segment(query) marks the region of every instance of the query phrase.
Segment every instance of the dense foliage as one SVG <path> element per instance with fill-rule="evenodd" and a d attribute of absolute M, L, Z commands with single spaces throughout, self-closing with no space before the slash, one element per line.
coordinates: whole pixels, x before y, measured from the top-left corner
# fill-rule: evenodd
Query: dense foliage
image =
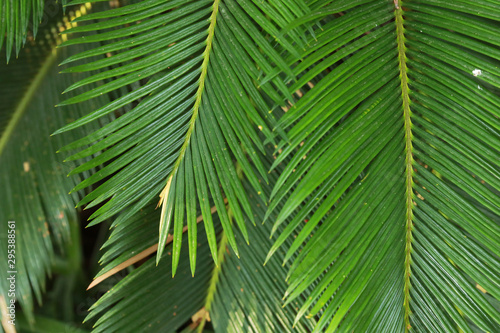
<path fill-rule="evenodd" d="M 351 0 L 140 0 L 55 2 L 39 0 L 0 0 L 0 194 L 0 271 L 6 272 L 8 220 L 16 224 L 16 293 L 21 330 L 56 332 L 72 329 L 100 332 L 176 331 L 255 332 L 500 332 L 500 3 L 495 0 Z M 0 301 L 3 329 L 10 333 L 5 310 L 9 300 L 7 279 L 0 279 Z M 90 276 L 104 295 L 83 292 Z M 99 265 L 94 253 L 102 247 Z"/>

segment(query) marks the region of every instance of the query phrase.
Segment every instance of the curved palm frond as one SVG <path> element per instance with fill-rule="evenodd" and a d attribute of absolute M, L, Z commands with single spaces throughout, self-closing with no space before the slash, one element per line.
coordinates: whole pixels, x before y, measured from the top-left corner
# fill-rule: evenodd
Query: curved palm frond
<path fill-rule="evenodd" d="M 314 319 L 294 324 L 294 319 L 301 304 L 305 301 L 307 297 L 299 297 L 285 307 L 282 306 L 282 298 L 286 288 L 285 278 L 289 265 L 282 267 L 281 262 L 286 251 L 277 254 L 263 266 L 262 265 L 268 251 L 275 239 L 269 239 L 269 235 L 272 225 L 268 223 L 249 228 L 249 236 L 253 243 L 260 246 L 246 246 L 240 238 L 238 244 L 241 250 L 241 259 L 236 257 L 232 252 L 224 251 L 220 266 L 214 269 L 212 284 L 205 305 L 205 309 L 210 315 L 215 332 L 239 332 L 243 333 L 254 332 L 309 332 L 313 329 L 316 322 Z M 263 221 L 266 211 L 266 207 L 264 201 L 258 200 L 255 204 L 255 212 L 258 219 Z M 271 185 L 275 182 L 278 175 L 274 172 L 269 175 Z M 289 240 L 286 245 L 290 246 L 292 242 Z M 249 193 L 253 191 L 247 186 Z"/>
<path fill-rule="evenodd" d="M 281 298 L 286 289 L 285 277 L 288 267 L 280 266 L 280 258 L 285 254 L 281 251 L 263 267 L 262 262 L 273 241 L 268 236 L 272 224 L 250 226 L 248 232 L 251 242 L 260 245 L 256 247 L 248 246 L 242 237 L 237 238 L 241 259 L 231 250 L 225 232 L 221 230 L 221 222 L 215 217 L 218 246 L 218 267 L 214 266 L 208 257 L 198 256 L 197 272 L 194 278 L 189 277 L 188 268 L 187 239 L 183 239 L 183 249 L 175 278 L 170 277 L 171 267 L 167 265 L 155 267 L 153 258 L 134 270 L 107 293 L 92 307 L 88 320 L 99 317 L 95 327 L 96 332 L 106 331 L 135 330 L 174 332 L 191 317 L 194 321 L 190 326 L 193 331 L 205 331 L 208 319 L 216 332 L 286 332 L 292 330 L 293 321 L 299 305 L 299 300 L 285 307 L 281 306 Z M 113 257 L 133 254 L 141 250 L 141 242 L 154 240 L 158 237 L 156 229 L 150 222 L 158 219 L 160 212 L 150 207 L 135 216 L 138 230 L 116 227 L 113 231 L 105 254 L 107 263 Z M 249 196 L 256 219 L 262 219 L 266 211 L 265 203 L 255 191 L 250 183 L 246 180 L 242 182 Z M 210 253 L 206 238 L 199 236 L 204 232 L 202 227 L 198 229 L 198 252 L 206 256 Z M 296 324 L 295 330 L 299 332 L 308 332 L 313 328 L 314 320 Z M 125 238 L 127 233 L 139 233 L 139 237 L 130 238 L 132 246 L 120 245 L 118 237 Z M 265 167 L 270 167 L 272 158 L 270 154 L 261 157 Z M 171 258 L 173 248 L 171 243 L 162 256 Z M 279 175 L 273 171 L 269 176 L 269 180 L 272 185 Z M 265 186 L 264 190 L 270 194 L 271 186 Z M 115 266 L 110 264 L 102 270 Z M 232 217 L 229 208 L 227 213 Z"/>
<path fill-rule="evenodd" d="M 500 7 L 493 1 L 464 1 L 415 0 L 411 1 L 333 1 L 323 8 L 317 8 L 288 27 L 317 20 L 323 25 L 310 39 L 302 61 L 293 69 L 298 80 L 291 85 L 290 91 L 302 90 L 304 94 L 279 121 L 279 126 L 287 131 L 289 141 L 280 143 L 275 166 L 291 156 L 271 195 L 270 212 L 283 203 L 274 226 L 273 233 L 294 213 L 270 252 L 268 259 L 296 230 L 300 232 L 285 256 L 286 262 L 306 243 L 292 264 L 287 294 L 287 305 L 316 281 L 317 285 L 300 310 L 296 320 L 307 313 L 311 316 L 323 312 L 314 331 L 420 331 L 425 332 L 472 331 L 476 329 L 491 332 L 500 330 L 499 296 L 500 250 L 500 178 L 499 68 L 500 60 L 500 33 L 498 29 Z"/>
<path fill-rule="evenodd" d="M 104 203 L 93 215 L 91 226 L 124 211 L 115 223 L 130 226 L 135 222 L 129 218 L 160 195 L 162 210 L 160 222 L 158 260 L 160 260 L 169 231 L 173 228 L 173 275 L 178 264 L 184 219 L 188 228 L 191 268 L 194 275 L 196 252 L 196 210 L 199 202 L 213 258 L 217 258 L 217 249 L 210 208 L 214 202 L 231 246 L 238 254 L 235 237 L 223 202 L 223 193 L 226 198 L 244 238 L 249 240 L 243 216 L 255 223 L 250 205 L 232 160 L 233 156 L 257 192 L 264 195 L 256 174 L 266 179 L 267 172 L 256 154 L 264 149 L 257 128 L 272 141 L 271 127 L 276 125 L 271 108 L 281 103 L 288 89 L 277 74 L 279 70 L 294 76 L 280 54 L 285 51 L 298 55 L 291 41 L 303 44 L 298 34 L 293 32 L 290 39 L 278 38 L 276 42 L 271 39 L 296 16 L 279 0 L 274 5 L 248 1 L 165 0 L 161 1 L 145 1 L 80 17 L 77 22 L 95 19 L 102 21 L 66 31 L 85 35 L 65 42 L 63 46 L 101 41 L 103 46 L 70 57 L 64 63 L 91 58 L 90 63 L 69 68 L 65 72 L 95 72 L 92 76 L 69 87 L 68 92 L 98 80 L 109 80 L 105 84 L 67 100 L 59 105 L 71 105 L 135 84 L 130 92 L 125 94 L 56 132 L 60 133 L 82 126 L 127 105 L 133 105 L 132 109 L 106 126 L 66 146 L 62 150 L 80 150 L 68 159 L 76 160 L 101 152 L 97 157 L 79 166 L 70 173 L 76 174 L 107 162 L 104 168 L 75 187 L 79 190 L 102 181 L 101 185 L 78 203 L 89 207 Z M 94 56 L 108 54 L 108 58 L 93 61 Z M 257 166 L 257 174 L 252 169 L 248 159 Z M 90 36 L 85 33 L 91 31 L 100 33 Z M 259 86 L 264 77 L 267 81 Z"/>
<path fill-rule="evenodd" d="M 70 229 L 78 223 L 74 206 L 98 207 L 90 226 L 114 217 L 111 236 L 105 244 L 100 279 L 126 264 L 138 254 L 157 252 L 156 263 L 171 256 L 173 264 L 156 267 L 152 258 L 131 272 L 92 307 L 88 320 L 97 319 L 95 331 L 176 331 L 198 311 L 203 315 L 185 330 L 203 329 L 209 314 L 217 332 L 279 331 L 350 332 L 500 332 L 500 60 L 500 7 L 496 0 L 407 0 L 304 1 L 300 0 L 124 0 L 125 6 L 111 9 L 94 0 L 97 12 L 74 19 L 80 25 L 62 34 L 68 48 L 55 51 L 53 40 L 44 46 L 19 50 L 27 38 L 28 14 L 39 20 L 38 1 L 0 1 L 0 47 L 5 37 L 8 58 L 13 47 L 21 57 L 0 68 L 0 93 L 9 96 L 0 107 L 0 182 L 6 196 L 0 200 L 0 219 L 17 221 L 17 298 L 30 317 L 35 297 L 40 302 L 46 275 L 52 270 L 53 259 L 67 250 Z M 57 147 L 72 154 L 63 168 L 51 151 Z M 56 62 L 72 65 L 56 77 Z M 6 242 L 8 224 L 0 225 L 2 244 Z M 59 178 L 68 166 L 77 177 Z M 0 282 L 0 302 L 7 289 L 5 279 Z M 55 103 L 65 107 L 58 114 L 50 111 Z M 277 153 L 273 157 L 265 143 L 273 143 Z M 59 104 L 63 85 L 69 98 Z M 81 192 L 90 186 L 94 190 L 83 197 Z M 6 262 L 0 261 L 0 270 L 8 271 Z M 47 137 L 53 130 L 62 136 Z M 71 48 L 78 53 L 66 57 Z"/>
<path fill-rule="evenodd" d="M 186 239 L 183 240 L 183 249 L 175 278 L 172 278 L 172 265 L 161 265 L 157 267 L 153 258 L 134 270 L 101 297 L 91 308 L 86 321 L 93 320 L 98 316 L 94 326 L 93 332 L 140 331 L 163 332 L 174 332 L 185 323 L 198 311 L 202 308 L 210 278 L 210 274 L 214 266 L 212 261 L 209 257 L 210 253 L 206 237 L 201 237 L 204 228 L 199 228 L 198 232 L 200 237 L 199 250 L 203 255 L 198 255 L 197 273 L 195 277 L 191 277 Z M 172 257 L 172 244 L 170 244 L 163 256 Z M 150 238 L 158 235 L 156 228 L 150 232 Z M 155 211 L 156 218 L 159 218 L 159 212 Z"/>
<path fill-rule="evenodd" d="M 70 257 L 71 244 L 80 240 L 71 238 L 75 229 L 79 231 L 79 218 L 74 207 L 83 195 L 77 192 L 68 197 L 68 191 L 89 174 L 85 174 L 81 177 L 66 177 L 72 165 L 62 165 L 59 156 L 55 153 L 58 147 L 69 140 L 74 140 L 87 131 L 96 130 L 98 124 L 87 125 L 76 132 L 55 138 L 50 136 L 51 132 L 84 114 L 83 110 L 92 106 L 92 102 L 69 107 L 65 115 L 55 111 L 54 105 L 58 103 L 61 89 L 79 75 L 62 79 L 58 74 L 59 69 L 56 63 L 68 55 L 64 50 L 56 51 L 56 44 L 60 43 L 55 28 L 46 26 L 41 31 L 45 39 L 30 43 L 25 49 L 20 51 L 18 59 L 13 59 L 9 65 L 5 65 L 5 55 L 0 56 L 0 93 L 2 102 L 0 110 L 0 185 L 2 192 L 0 203 L 0 235 L 1 245 L 0 254 L 4 258 L 0 262 L 0 270 L 16 275 L 16 297 L 29 321 L 33 321 L 34 297 L 40 305 L 46 285 L 46 275 L 51 273 L 56 259 L 66 259 Z M 13 221 L 15 226 L 15 248 L 7 247 L 10 227 L 7 221 Z M 5 278 L 0 283 L 0 295 L 7 300 L 8 287 Z M 105 102 L 105 96 L 99 98 L 100 102 Z M 8 249 L 11 256 L 8 261 Z"/>

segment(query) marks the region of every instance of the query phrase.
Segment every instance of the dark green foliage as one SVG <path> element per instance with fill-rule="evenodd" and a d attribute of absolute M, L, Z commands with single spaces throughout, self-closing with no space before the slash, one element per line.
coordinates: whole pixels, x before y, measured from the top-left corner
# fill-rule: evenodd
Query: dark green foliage
<path fill-rule="evenodd" d="M 500 332 L 500 28 L 500 6 L 497 0 L 361 0 L 345 1 L 307 0 L 154 0 L 107 2 L 91 1 L 92 13 L 76 17 L 77 26 L 64 31 L 59 51 L 41 45 L 38 39 L 23 50 L 29 13 L 41 14 L 22 1 L 0 0 L 0 46 L 4 39 L 8 56 L 14 47 L 20 58 L 0 67 L 0 157 L 2 196 L 0 202 L 1 234 L 5 235 L 5 220 L 16 220 L 19 234 L 19 302 L 30 319 L 33 306 L 32 293 L 41 300 L 47 274 L 70 241 L 69 233 L 79 214 L 73 207 L 92 209 L 89 227 L 106 221 L 111 227 L 109 239 L 104 242 L 100 276 L 157 243 L 157 255 L 128 268 L 128 274 L 93 306 L 88 319 L 96 322 L 95 331 L 192 332 L 195 328 L 223 332 Z M 190 317 L 204 307 L 212 320 L 190 323 Z M 64 64 L 61 75 L 56 75 L 58 61 Z M 76 0 L 69 4 L 79 6 L 86 1 Z M 6 23 L 20 21 L 12 28 Z"/>

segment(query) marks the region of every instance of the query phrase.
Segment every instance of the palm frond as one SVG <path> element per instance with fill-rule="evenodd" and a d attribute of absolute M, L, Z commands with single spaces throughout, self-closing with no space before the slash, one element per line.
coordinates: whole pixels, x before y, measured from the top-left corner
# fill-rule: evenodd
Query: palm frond
<path fill-rule="evenodd" d="M 66 177 L 72 165 L 63 165 L 56 153 L 57 148 L 68 140 L 74 140 L 85 132 L 96 129 L 98 124 L 93 124 L 83 127 L 77 132 L 55 138 L 49 136 L 54 130 L 83 115 L 83 111 L 89 104 L 75 105 L 67 109 L 67 114 L 62 114 L 53 109 L 60 99 L 60 90 L 71 81 L 71 77 L 59 78 L 57 62 L 68 56 L 65 51 L 57 51 L 58 35 L 53 27 L 45 27 L 44 32 L 45 40 L 40 40 L 27 46 L 9 65 L 5 65 L 5 55 L 0 56 L 0 91 L 2 103 L 0 109 L 0 183 L 2 195 L 0 202 L 0 232 L 2 245 L 0 253 L 3 257 L 0 266 L 3 272 L 13 271 L 16 276 L 16 297 L 28 319 L 33 320 L 34 297 L 39 304 L 46 286 L 46 275 L 51 273 L 55 259 L 67 256 L 67 250 L 71 242 L 77 241 L 70 238 L 72 229 L 79 228 L 79 220 L 74 206 L 81 198 L 81 193 L 67 194 L 69 190 L 81 181 L 80 177 Z M 15 248 L 7 248 L 10 225 L 15 225 Z M 7 300 L 7 279 L 2 279 L 0 293 Z M 12 261 L 7 261 L 7 250 L 15 250 L 10 252 Z M 15 224 L 6 224 L 12 220 Z M 104 96 L 99 99 L 104 102 Z"/>
<path fill-rule="evenodd" d="M 199 310 L 203 307 L 211 272 L 214 266 L 212 261 L 209 257 L 210 253 L 206 237 L 201 237 L 204 228 L 200 228 L 196 231 L 200 234 L 199 250 L 203 255 L 198 255 L 197 272 L 196 277 L 191 277 L 186 239 L 183 240 L 183 249 L 175 278 L 172 278 L 172 265 L 161 265 L 156 267 L 154 258 L 152 258 L 129 274 L 106 293 L 90 308 L 90 315 L 84 320 L 88 321 L 97 319 L 95 323 L 93 332 L 128 331 L 174 332 L 185 323 Z M 162 256 L 167 257 L 172 257 L 172 243 Z M 152 230 L 150 237 L 157 235 L 157 230 Z M 160 212 L 156 211 L 156 219 Z"/>
<path fill-rule="evenodd" d="M 281 142 L 274 167 L 286 159 L 290 158 L 271 195 L 270 212 L 283 203 L 272 232 L 286 223 L 268 258 L 297 230 L 301 231 L 284 257 L 286 262 L 306 243 L 291 266 L 287 303 L 295 299 L 316 281 L 317 286 L 302 307 L 296 320 L 307 313 L 311 316 L 323 312 L 314 331 L 422 331 L 442 332 L 460 330 L 470 332 L 474 329 L 492 332 L 500 329 L 500 315 L 494 304 L 498 304 L 500 238 L 499 209 L 499 88 L 500 36 L 498 31 L 499 7 L 490 1 L 410 1 L 334 1 L 320 10 L 312 11 L 288 28 L 307 22 L 321 22 L 303 55 L 304 60 L 293 69 L 298 80 L 291 85 L 290 91 L 302 90 L 303 95 L 279 121 L 278 126 L 287 130 L 288 141 Z M 284 222 L 295 213 L 290 222 Z"/>
<path fill-rule="evenodd" d="M 206 237 L 201 237 L 204 228 L 198 228 L 198 259 L 197 272 L 194 278 L 188 277 L 188 241 L 184 237 L 177 275 L 170 279 L 171 267 L 167 265 L 154 266 L 154 259 L 150 258 L 146 263 L 136 268 L 98 301 L 92 308 L 88 320 L 99 317 L 94 331 L 113 331 L 125 329 L 133 331 L 140 329 L 147 331 L 175 332 L 180 325 L 193 317 L 193 322 L 190 326 L 193 330 L 205 332 L 208 319 L 216 332 L 286 332 L 292 330 L 294 318 L 301 300 L 282 308 L 281 299 L 286 289 L 285 279 L 288 266 L 282 267 L 280 261 L 285 252 L 280 252 L 263 267 L 262 262 L 274 241 L 268 237 L 272 224 L 250 226 L 248 232 L 251 242 L 260 245 L 256 247 L 248 246 L 244 238 L 236 237 L 242 258 L 237 258 L 228 243 L 227 237 L 218 218 L 214 217 L 218 243 L 218 266 L 214 266 L 208 258 L 201 256 L 210 254 Z M 150 243 L 158 237 L 157 232 L 150 222 L 159 218 L 160 211 L 149 208 L 135 215 L 137 230 L 116 227 L 113 231 L 105 255 L 108 259 L 117 255 L 131 254 L 140 251 L 141 242 L 146 241 Z M 248 181 L 244 179 L 243 184 L 249 196 L 256 219 L 263 219 L 266 209 L 265 202 L 259 196 Z M 313 328 L 315 320 L 296 324 L 295 330 L 299 332 L 308 332 Z M 266 168 L 271 166 L 272 155 L 260 156 Z M 163 257 L 172 257 L 173 248 L 171 243 L 164 252 Z M 276 171 L 268 175 L 271 185 L 277 180 L 278 175 Z M 127 246 L 118 241 L 118 237 L 130 239 L 133 245 Z M 137 233 L 139 237 L 127 238 L 127 234 Z M 270 195 L 271 186 L 266 186 L 263 189 Z M 131 294 L 141 295 L 128 301 Z M 201 313 L 201 319 L 192 316 L 197 313 Z M 162 302 L 161 311 L 158 311 L 158 302 Z M 272 152 L 272 147 L 267 146 L 266 152 Z M 141 308 L 136 318 L 137 308 Z M 227 213 L 232 216 L 229 208 Z"/>
<path fill-rule="evenodd" d="M 256 154 L 264 149 L 258 129 L 268 138 L 272 138 L 271 128 L 276 124 L 272 111 L 273 105 L 280 105 L 288 90 L 278 74 L 280 70 L 294 76 L 281 55 L 285 51 L 298 55 L 291 41 L 301 42 L 298 32 L 292 32 L 290 38 L 279 38 L 279 31 L 297 16 L 280 0 L 273 5 L 248 1 L 165 0 L 161 1 L 146 1 L 81 17 L 77 21 L 97 19 L 101 21 L 71 29 L 68 33 L 84 33 L 81 37 L 65 41 L 64 46 L 93 42 L 103 42 L 102 46 L 68 58 L 65 63 L 81 59 L 92 59 L 89 63 L 68 68 L 65 72 L 79 72 L 96 71 L 90 77 L 69 87 L 70 91 L 98 80 L 109 80 L 105 84 L 67 100 L 59 105 L 70 105 L 136 84 L 133 90 L 57 131 L 59 133 L 78 128 L 131 103 L 134 108 L 106 126 L 66 146 L 62 150 L 80 150 L 68 159 L 76 160 L 101 152 L 97 157 L 78 166 L 71 173 L 76 174 L 105 163 L 105 167 L 74 188 L 78 190 L 103 181 L 101 185 L 81 201 L 79 205 L 94 206 L 103 203 L 93 216 L 92 226 L 123 211 L 115 223 L 130 226 L 134 221 L 129 218 L 159 195 L 162 212 L 160 219 L 158 261 L 161 257 L 168 232 L 173 228 L 173 274 L 178 264 L 184 219 L 188 228 L 191 269 L 195 271 L 196 245 L 196 210 L 199 203 L 213 257 L 217 259 L 215 234 L 210 211 L 211 202 L 215 203 L 230 245 L 238 253 L 235 237 L 223 201 L 223 193 L 226 198 L 244 238 L 249 240 L 243 216 L 255 223 L 250 204 L 241 184 L 239 172 L 245 175 L 259 194 L 264 195 L 256 174 L 266 179 L 266 172 Z M 108 54 L 106 59 L 94 60 L 94 56 Z M 239 163 L 241 170 L 235 169 L 233 158 Z M 252 170 L 250 161 L 257 166 L 257 173 Z M 90 36 L 85 32 L 100 32 Z M 271 21 L 265 14 L 273 14 Z M 261 22 L 262 31 L 256 27 Z"/>
<path fill-rule="evenodd" d="M 219 269 L 213 269 L 217 276 L 205 304 L 205 309 L 209 312 L 215 332 L 310 332 L 316 323 L 315 319 L 294 324 L 294 319 L 301 304 L 305 301 L 306 297 L 299 297 L 285 307 L 282 306 L 282 298 L 286 288 L 286 275 L 289 265 L 282 267 L 281 262 L 286 251 L 278 253 L 262 267 L 268 250 L 272 245 L 275 239 L 268 239 L 272 224 L 268 223 L 249 228 L 249 236 L 253 244 L 260 244 L 256 246 L 245 246 L 241 237 L 238 241 L 241 259 L 236 257 L 231 251 L 223 251 L 224 259 L 221 263 Z M 255 203 L 254 211 L 258 220 L 263 220 L 266 210 L 265 202 L 258 199 Z M 269 175 L 271 185 L 277 180 L 277 175 L 275 171 Z M 291 239 L 286 243 L 286 247 L 291 245 Z M 248 192 L 253 193 L 252 189 L 248 186 Z M 254 195 L 250 195 L 251 199 L 255 199 Z M 267 186 L 265 190 L 271 190 Z"/>
<path fill-rule="evenodd" d="M 63 49 L 55 49 L 54 36 L 35 45 L 28 30 L 33 15 L 33 31 L 44 28 L 50 36 L 56 31 L 40 21 L 42 1 L 0 0 L 0 43 L 7 51 L 0 61 L 7 62 L 13 48 L 20 57 L 0 69 L 0 135 L 0 185 L 6 190 L 0 201 L 0 220 L 16 222 L 17 298 L 31 322 L 35 298 L 39 303 L 54 261 L 67 252 L 71 229 L 78 226 L 76 207 L 96 208 L 89 226 L 112 218 L 112 233 L 103 248 L 101 279 L 130 263 L 139 252 L 143 258 L 157 251 L 156 256 L 136 266 L 92 307 L 87 320 L 96 322 L 95 331 L 191 331 L 205 329 L 209 317 L 215 332 L 283 331 L 318 332 L 500 332 L 500 59 L 500 7 L 496 0 L 355 0 L 351 1 L 285 0 L 125 0 L 110 6 L 101 0 L 74 0 L 71 4 L 95 9 L 91 15 L 74 15 L 77 26 L 62 33 Z M 2 244 L 7 243 L 8 224 L 0 224 Z M 6 280 L 0 281 L 0 301 L 5 300 Z M 55 147 L 68 156 L 63 167 Z M 8 262 L 0 261 L 0 270 L 9 271 Z M 57 75 L 57 62 L 63 63 L 63 75 Z M 168 257 L 169 265 L 154 266 Z M 65 88 L 65 101 L 57 93 Z M 71 178 L 60 177 L 70 169 Z M 7 257 L 5 246 L 0 255 Z"/>

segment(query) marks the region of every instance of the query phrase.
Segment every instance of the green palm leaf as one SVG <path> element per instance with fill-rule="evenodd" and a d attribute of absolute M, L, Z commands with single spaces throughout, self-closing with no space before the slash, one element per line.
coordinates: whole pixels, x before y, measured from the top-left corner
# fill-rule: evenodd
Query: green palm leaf
<path fill-rule="evenodd" d="M 73 205 L 95 209 L 90 226 L 110 219 L 112 224 L 96 283 L 134 261 L 157 251 L 156 260 L 150 258 L 119 282 L 93 306 L 87 320 L 96 322 L 95 331 L 200 331 L 211 327 L 217 332 L 403 332 L 500 332 L 500 69 L 500 7 L 496 0 L 407 0 L 332 0 L 126 0 L 110 3 L 76 0 L 70 4 L 92 9 L 91 15 L 75 15 L 78 26 L 63 32 L 64 48 L 56 50 L 54 40 L 35 48 L 27 29 L 32 14 L 35 34 L 42 2 L 0 0 L 0 45 L 6 44 L 6 61 L 14 48 L 20 57 L 0 69 L 0 159 L 2 194 L 0 219 L 17 221 L 17 299 L 31 322 L 34 297 L 39 303 L 54 262 L 66 254 L 78 217 Z M 0 303 L 8 290 L 5 278 L 0 284 Z M 7 224 L 0 226 L 2 244 L 7 243 Z M 55 148 L 68 155 L 63 167 Z M 62 75 L 57 75 L 56 63 L 63 62 Z M 173 264 L 156 267 L 161 258 Z M 0 269 L 7 271 L 7 263 L 1 260 Z M 197 311 L 201 319 L 189 320 Z"/>
<path fill-rule="evenodd" d="M 101 46 L 68 58 L 65 63 L 90 58 L 89 63 L 72 67 L 63 72 L 97 71 L 88 78 L 70 86 L 68 92 L 99 80 L 109 80 L 105 84 L 64 101 L 61 105 L 72 105 L 131 85 L 131 91 L 57 131 L 61 133 L 94 121 L 127 105 L 133 105 L 132 109 L 108 125 L 66 146 L 62 150 L 80 150 L 68 159 L 76 160 L 101 152 L 97 157 L 76 167 L 70 174 L 77 174 L 106 162 L 102 170 L 81 182 L 74 190 L 79 190 L 102 181 L 101 185 L 82 200 L 79 205 L 93 206 L 104 203 L 93 215 L 91 226 L 124 211 L 115 223 L 132 226 L 132 216 L 159 195 L 162 212 L 160 219 L 158 261 L 161 257 L 168 233 L 173 228 L 173 275 L 178 264 L 184 219 L 188 228 L 190 260 L 193 274 L 195 270 L 197 236 L 195 219 L 198 202 L 201 209 L 213 258 L 217 259 L 215 234 L 210 211 L 210 202 L 214 202 L 231 247 L 238 253 L 235 237 L 224 206 L 222 190 L 234 215 L 236 223 L 248 242 L 248 235 L 243 216 L 256 223 L 249 202 L 232 161 L 233 156 L 259 195 L 264 193 L 256 175 L 266 178 L 267 171 L 257 156 L 263 147 L 257 128 L 272 141 L 271 129 L 276 123 L 272 112 L 273 105 L 282 104 L 283 95 L 288 95 L 288 89 L 278 75 L 279 70 L 294 76 L 281 54 L 286 51 L 299 56 L 291 42 L 303 43 L 298 33 L 292 31 L 290 39 L 279 38 L 279 31 L 295 17 L 289 9 L 279 13 L 276 7 L 256 1 L 147 1 L 79 17 L 76 21 L 101 20 L 66 31 L 84 35 L 66 42 L 62 46 L 102 41 Z M 92 57 L 108 53 L 108 58 L 96 60 Z M 256 165 L 257 173 L 252 169 L 248 159 Z M 267 36 L 275 36 L 276 42 L 271 42 Z M 266 18 L 266 14 L 273 14 L 273 21 Z M 88 36 L 88 31 L 100 33 Z M 262 30 L 255 28 L 261 22 Z M 276 4 L 286 8 L 279 0 Z"/>
<path fill-rule="evenodd" d="M 277 254 L 263 267 L 262 264 L 270 247 L 274 241 L 268 237 L 272 225 L 268 223 L 261 226 L 251 228 L 249 232 L 252 242 L 260 246 L 245 246 L 241 238 L 238 244 L 241 249 L 241 260 L 230 252 L 224 252 L 224 260 L 219 268 L 214 270 L 216 277 L 213 281 L 206 301 L 205 308 L 209 313 L 216 332 L 300 332 L 310 332 L 313 328 L 316 320 L 312 319 L 294 324 L 294 319 L 301 304 L 305 301 L 306 297 L 299 297 L 285 307 L 282 306 L 282 297 L 286 289 L 285 279 L 288 266 L 282 267 L 281 262 L 284 257 L 285 252 Z M 255 209 L 256 214 L 261 220 L 265 216 L 266 208 L 263 201 Z M 270 174 L 270 182 L 276 181 L 278 175 Z M 291 240 L 286 244 L 291 246 Z"/>
<path fill-rule="evenodd" d="M 19 57 L 6 66 L 4 54 L 0 57 L 0 91 L 2 103 L 0 109 L 0 183 L 2 190 L 0 205 L 0 225 L 1 245 L 0 253 L 3 258 L 0 263 L 0 268 L 4 273 L 12 271 L 16 278 L 16 298 L 31 322 L 33 318 L 34 297 L 40 305 L 46 286 L 46 275 L 51 273 L 56 259 L 71 257 L 75 253 L 69 253 L 72 243 L 79 240 L 71 238 L 79 231 L 79 218 L 74 207 L 81 198 L 81 193 L 67 194 L 82 178 L 66 176 L 72 165 L 64 165 L 56 153 L 57 147 L 69 140 L 73 140 L 87 131 L 96 130 L 96 124 L 84 126 L 77 132 L 58 137 L 50 137 L 50 133 L 74 119 L 82 116 L 85 107 L 92 107 L 91 103 L 71 106 L 64 115 L 53 109 L 60 99 L 60 90 L 71 81 L 71 77 L 59 78 L 57 62 L 68 56 L 65 51 L 55 49 L 58 39 L 54 27 L 44 27 L 45 40 L 32 43 L 19 53 Z M 7 247 L 9 230 L 8 221 L 15 221 L 15 249 Z M 9 288 L 4 277 L 0 283 L 0 295 L 6 300 L 11 299 L 7 295 Z M 8 261 L 7 250 L 13 250 L 14 260 Z M 105 101 L 103 96 L 98 100 Z M 90 176 L 87 172 L 83 177 Z"/>
<path fill-rule="evenodd" d="M 195 277 L 191 277 L 186 238 L 183 242 L 183 249 L 175 278 L 172 278 L 172 268 L 169 264 L 156 267 L 154 258 L 152 258 L 121 280 L 93 305 L 90 313 L 86 320 L 94 320 L 97 315 L 93 332 L 130 331 L 174 332 L 193 316 L 203 305 L 213 266 L 206 237 L 200 237 L 204 231 L 201 227 L 197 232 L 200 234 L 199 250 L 204 254 L 198 256 L 197 273 Z M 164 256 L 171 257 L 172 247 L 170 243 Z M 157 235 L 157 229 L 150 229 L 150 237 Z M 160 213 L 156 210 L 156 219 Z"/>
<path fill-rule="evenodd" d="M 189 245 L 187 239 L 183 240 L 183 249 L 175 278 L 171 278 L 171 266 L 165 265 L 155 267 L 153 258 L 134 270 L 116 285 L 93 305 L 87 320 L 98 318 L 94 327 L 94 332 L 123 330 L 132 331 L 143 330 L 157 332 L 175 332 L 198 311 L 209 314 L 191 324 L 193 330 L 205 332 L 208 317 L 216 332 L 286 332 L 292 330 L 293 321 L 300 303 L 299 300 L 285 307 L 281 306 L 281 298 L 286 289 L 285 277 L 288 269 L 279 264 L 285 252 L 280 252 L 263 267 L 262 262 L 274 241 L 268 237 L 272 224 L 250 226 L 248 230 L 249 237 L 252 242 L 260 245 L 256 248 L 248 246 L 242 237 L 237 238 L 241 259 L 230 249 L 226 233 L 221 230 L 221 222 L 214 216 L 215 228 L 218 235 L 218 267 L 214 266 L 208 257 L 210 253 L 206 237 L 201 237 L 205 231 L 201 228 L 197 229 L 199 242 L 197 246 L 199 252 L 196 277 L 190 278 L 187 249 Z M 135 216 L 137 230 L 116 227 L 111 235 L 103 261 L 108 263 L 111 257 L 135 254 L 143 249 L 143 242 L 150 244 L 158 239 L 157 230 L 151 222 L 158 219 L 160 212 L 150 207 Z M 266 211 L 265 202 L 259 196 L 247 180 L 243 184 L 253 203 L 253 210 L 258 218 L 262 219 Z M 313 328 L 314 320 L 296 324 L 295 331 L 308 332 Z M 173 246 L 169 244 L 164 252 L 163 257 L 172 257 Z M 267 157 L 261 157 L 265 166 L 270 167 L 272 158 L 270 153 Z M 272 185 L 277 180 L 277 172 L 269 174 L 269 180 Z M 119 238 L 131 239 L 131 245 L 120 244 Z M 264 189 L 269 194 L 271 187 L 267 185 Z M 127 234 L 139 234 L 134 239 Z M 128 256 L 124 256 L 117 261 L 122 262 Z M 103 271 L 114 266 L 110 263 Z M 229 209 L 228 215 L 233 217 Z"/>
<path fill-rule="evenodd" d="M 498 98 L 500 49 L 498 28 L 499 7 L 492 2 L 458 2 L 430 1 L 374 1 L 334 2 L 297 20 L 291 27 L 314 20 L 322 21 L 322 29 L 317 29 L 294 72 L 298 78 L 289 91 L 303 90 L 304 94 L 279 121 L 279 127 L 287 129 L 288 142 L 282 141 L 275 166 L 291 156 L 272 193 L 270 211 L 283 202 L 273 232 L 293 213 L 297 214 L 285 227 L 269 254 L 268 259 L 298 228 L 300 232 L 284 259 L 289 260 L 306 242 L 291 267 L 287 303 L 299 296 L 313 283 L 318 284 L 299 312 L 297 320 L 304 314 L 315 315 L 324 311 L 314 331 L 396 331 L 407 330 L 440 332 L 461 330 L 468 333 L 476 328 L 491 332 L 500 330 L 500 315 L 494 304 L 498 304 L 500 232 L 499 225 L 499 143 Z M 309 217 L 304 227 L 302 221 Z"/>

